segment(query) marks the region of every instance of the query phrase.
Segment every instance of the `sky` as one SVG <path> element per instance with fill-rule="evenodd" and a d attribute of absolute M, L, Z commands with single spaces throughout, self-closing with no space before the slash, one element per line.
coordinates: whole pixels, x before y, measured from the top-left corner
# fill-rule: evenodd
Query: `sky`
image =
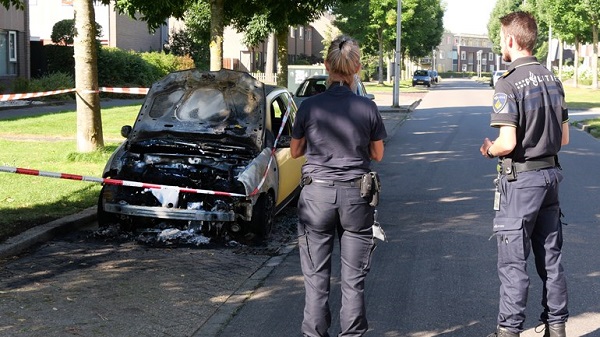
<path fill-rule="evenodd" d="M 481 34 L 487 35 L 487 22 L 488 24 L 490 14 L 496 4 L 496 0 L 480 0 L 476 1 L 468 0 L 443 0 L 446 4 L 446 11 L 444 15 L 444 28 L 454 33 Z"/>

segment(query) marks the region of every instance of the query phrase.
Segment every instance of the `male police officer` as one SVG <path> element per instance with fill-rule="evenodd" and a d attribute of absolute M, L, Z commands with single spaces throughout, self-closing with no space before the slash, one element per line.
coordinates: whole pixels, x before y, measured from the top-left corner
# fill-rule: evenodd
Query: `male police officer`
<path fill-rule="evenodd" d="M 498 272 L 501 283 L 497 331 L 487 337 L 518 337 L 523 330 L 529 282 L 526 266 L 529 253 L 533 249 L 537 272 L 543 282 L 542 297 L 543 311 L 540 318 L 544 324 L 546 337 L 565 337 L 565 323 L 568 317 L 567 300 L 567 286 L 561 262 L 562 233 L 558 195 L 558 185 L 562 179 L 556 153 L 569 141 L 568 116 L 562 85 L 553 74 L 542 66 L 532 54 L 537 36 L 537 26 L 534 18 L 526 12 L 513 12 L 501 18 L 501 44 L 503 61 L 512 62 L 508 70 L 497 83 L 493 103 L 491 126 L 499 129 L 499 135 L 494 142 L 486 138 L 480 149 L 482 155 L 489 158 L 499 157 L 501 163 L 494 207 L 497 212 L 493 223 L 498 245 Z"/>

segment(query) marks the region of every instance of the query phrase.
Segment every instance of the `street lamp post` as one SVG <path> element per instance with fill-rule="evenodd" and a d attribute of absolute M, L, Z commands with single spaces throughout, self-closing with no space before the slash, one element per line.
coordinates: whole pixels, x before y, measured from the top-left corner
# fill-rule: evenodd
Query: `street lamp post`
<path fill-rule="evenodd" d="M 396 40 L 395 61 L 393 95 L 393 102 L 392 107 L 399 107 L 399 97 L 400 93 L 399 90 L 399 86 L 401 70 L 401 62 L 400 58 L 401 54 L 401 12 L 401 0 L 397 0 L 397 33 Z"/>

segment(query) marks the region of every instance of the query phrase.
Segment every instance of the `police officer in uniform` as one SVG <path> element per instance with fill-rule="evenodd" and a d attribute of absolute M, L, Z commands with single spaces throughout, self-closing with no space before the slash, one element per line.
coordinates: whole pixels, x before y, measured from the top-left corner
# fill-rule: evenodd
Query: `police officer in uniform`
<path fill-rule="evenodd" d="M 561 82 L 532 55 L 537 36 L 537 26 L 534 18 L 526 12 L 513 12 L 501 18 L 501 44 L 503 61 L 512 62 L 508 70 L 499 80 L 496 86 L 491 119 L 491 126 L 499 129 L 499 136 L 493 141 L 486 138 L 480 148 L 481 154 L 488 158 L 500 157 L 500 173 L 497 182 L 494 206 L 496 212 L 493 224 L 498 246 L 498 274 L 501 282 L 498 324 L 496 331 L 487 337 L 518 337 L 523 330 L 529 282 L 526 266 L 529 253 L 533 250 L 537 272 L 543 283 L 542 294 L 543 309 L 540 319 L 545 326 L 544 337 L 565 337 L 565 323 L 568 317 L 567 300 L 567 286 L 561 260 L 561 251 L 563 241 L 558 194 L 559 182 L 563 179 L 556 154 L 569 140 L 568 114 Z"/>
<path fill-rule="evenodd" d="M 340 244 L 341 264 L 341 284 L 342 300 L 340 314 L 341 331 L 337 336 L 362 336 L 368 329 L 364 296 L 365 278 L 370 268 L 371 255 L 375 247 L 372 228 L 374 221 L 374 209 L 368 197 L 361 197 L 361 178 L 370 172 L 370 160 L 381 161 L 384 151 L 383 140 L 387 134 L 376 104 L 368 98 L 356 95 L 356 75 L 360 69 L 360 50 L 357 42 L 350 37 L 340 36 L 331 43 L 325 62 L 329 75 L 329 87 L 325 92 L 306 99 L 299 108 L 293 127 L 291 147 L 291 155 L 295 158 L 305 155 L 307 161 L 303 166 L 303 186 L 298 205 L 298 230 L 300 255 L 305 287 L 305 300 L 304 317 L 301 329 L 304 336 L 328 336 L 331 320 L 329 301 L 331 266 L 331 257 L 336 233 Z"/>

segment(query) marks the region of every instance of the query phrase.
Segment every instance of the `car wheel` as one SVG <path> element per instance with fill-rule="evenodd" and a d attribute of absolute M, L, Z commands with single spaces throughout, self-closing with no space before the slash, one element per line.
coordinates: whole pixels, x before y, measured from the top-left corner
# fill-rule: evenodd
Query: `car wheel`
<path fill-rule="evenodd" d="M 248 231 L 253 234 L 259 239 L 264 239 L 268 237 L 272 230 L 274 219 L 275 201 L 273 195 L 267 192 L 260 195 L 256 203 L 253 208 L 252 218 L 249 224 Z"/>
<path fill-rule="evenodd" d="M 427 83 L 427 86 L 428 88 L 431 87 L 431 83 Z"/>

